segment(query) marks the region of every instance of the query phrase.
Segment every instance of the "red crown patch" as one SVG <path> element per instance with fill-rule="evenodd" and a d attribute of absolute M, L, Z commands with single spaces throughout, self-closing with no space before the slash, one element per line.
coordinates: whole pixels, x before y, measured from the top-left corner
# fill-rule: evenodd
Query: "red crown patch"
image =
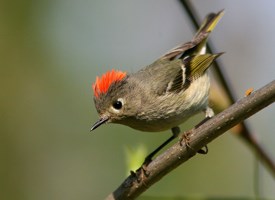
<path fill-rule="evenodd" d="M 117 71 L 113 69 L 114 70 L 108 71 L 100 77 L 96 77 L 96 81 L 95 82 L 92 86 L 94 93 L 94 95 L 97 99 L 102 92 L 103 94 L 107 92 L 111 84 L 117 81 L 121 81 L 126 75 L 126 72 Z"/>

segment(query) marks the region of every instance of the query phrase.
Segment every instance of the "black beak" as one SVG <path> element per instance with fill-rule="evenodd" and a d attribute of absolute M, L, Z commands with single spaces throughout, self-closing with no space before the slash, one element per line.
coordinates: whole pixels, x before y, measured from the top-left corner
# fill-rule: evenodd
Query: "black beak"
<path fill-rule="evenodd" d="M 107 117 L 103 117 L 101 118 L 91 127 L 90 131 L 96 130 L 95 129 L 109 120 L 109 118 Z"/>

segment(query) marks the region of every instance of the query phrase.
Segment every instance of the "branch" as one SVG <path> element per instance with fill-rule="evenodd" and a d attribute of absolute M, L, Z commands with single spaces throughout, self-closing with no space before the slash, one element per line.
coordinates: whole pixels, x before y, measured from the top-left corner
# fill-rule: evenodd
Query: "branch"
<path fill-rule="evenodd" d="M 241 99 L 227 109 L 215 116 L 198 127 L 191 130 L 189 143 L 190 147 L 183 145 L 178 142 L 172 146 L 163 153 L 157 157 L 147 166 L 146 171 L 147 177 L 139 170 L 136 174 L 132 174 L 112 193 L 105 199 L 110 200 L 122 200 L 134 199 L 140 195 L 152 185 L 158 181 L 164 176 L 177 167 L 188 160 L 195 155 L 195 153 L 213 140 L 231 128 L 267 106 L 275 102 L 275 79 L 272 82 L 248 96 Z M 273 166 L 273 175 L 275 175 L 275 166 Z"/>

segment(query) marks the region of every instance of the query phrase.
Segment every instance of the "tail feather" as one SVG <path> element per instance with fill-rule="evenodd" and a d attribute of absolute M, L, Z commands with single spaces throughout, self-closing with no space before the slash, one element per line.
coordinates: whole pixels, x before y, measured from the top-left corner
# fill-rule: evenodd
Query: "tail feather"
<path fill-rule="evenodd" d="M 199 54 L 204 54 L 206 53 L 206 49 L 205 47 L 209 34 L 213 31 L 217 24 L 224 14 L 224 10 L 222 10 L 216 14 L 215 13 L 211 13 L 207 15 L 199 29 L 193 38 L 193 41 L 195 41 L 199 40 L 198 44 L 194 49 L 192 55 Z M 202 40 L 199 38 L 203 38 Z"/>
<path fill-rule="evenodd" d="M 200 34 L 203 32 L 207 33 L 207 32 L 209 33 L 213 31 L 217 24 L 224 14 L 224 10 L 222 10 L 217 13 L 211 13 L 206 16 L 200 27 L 194 37 L 195 38 Z"/>
<path fill-rule="evenodd" d="M 208 37 L 211 32 L 213 31 L 217 24 L 224 14 L 224 10 L 221 10 L 221 11 L 215 14 L 216 13 L 211 13 L 208 15 L 206 17 L 199 29 L 193 38 L 192 41 L 188 42 L 174 48 L 161 57 L 161 59 L 167 59 L 172 60 L 176 58 L 183 58 L 187 56 L 190 56 L 198 54 L 204 54 L 205 52 L 205 45 Z"/>

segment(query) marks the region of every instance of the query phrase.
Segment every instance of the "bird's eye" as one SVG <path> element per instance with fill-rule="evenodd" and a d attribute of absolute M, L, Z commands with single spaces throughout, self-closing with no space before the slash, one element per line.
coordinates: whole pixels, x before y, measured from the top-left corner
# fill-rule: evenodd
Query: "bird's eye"
<path fill-rule="evenodd" d="M 122 101 L 118 100 L 117 100 L 113 103 L 112 107 L 113 105 L 113 108 L 117 109 L 115 110 L 120 110 L 121 109 L 123 104 L 122 105 Z"/>

